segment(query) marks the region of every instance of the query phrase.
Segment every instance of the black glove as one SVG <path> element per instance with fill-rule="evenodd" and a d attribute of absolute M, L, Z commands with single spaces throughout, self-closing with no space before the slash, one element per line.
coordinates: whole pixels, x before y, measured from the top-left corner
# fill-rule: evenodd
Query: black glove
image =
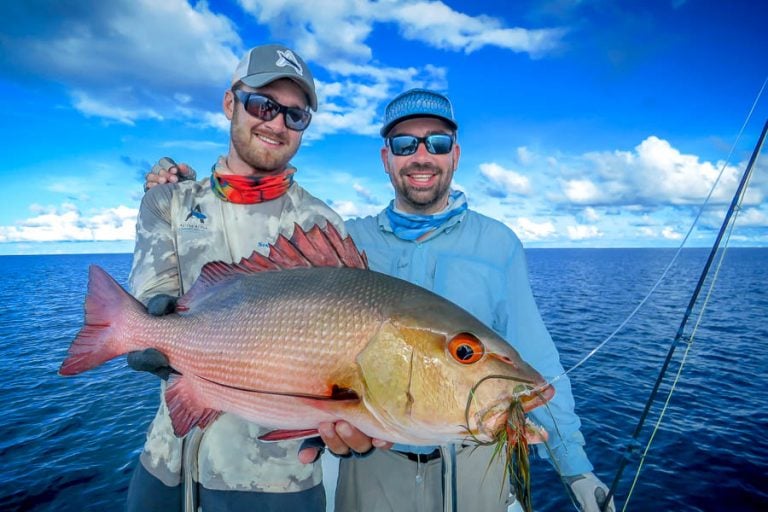
<path fill-rule="evenodd" d="M 150 299 L 147 304 L 147 309 L 148 313 L 154 316 L 163 316 L 175 312 L 177 302 L 179 298 L 166 294 L 159 294 Z"/>
<path fill-rule="evenodd" d="M 169 361 L 163 353 L 153 348 L 149 348 L 142 351 L 132 351 L 127 354 L 127 362 L 130 367 L 137 371 L 145 371 L 154 374 L 164 380 L 167 380 L 172 373 L 178 373 L 170 366 Z"/>
<path fill-rule="evenodd" d="M 127 356 L 127 362 L 130 367 L 137 371 L 144 371 L 152 373 L 166 381 L 172 373 L 178 373 L 169 365 L 169 361 L 163 353 L 153 348 L 149 348 L 142 351 L 137 351 L 129 352 Z M 147 304 L 147 309 L 148 313 L 154 316 L 162 316 L 174 312 L 178 298 L 167 294 L 160 294 L 151 298 Z"/>

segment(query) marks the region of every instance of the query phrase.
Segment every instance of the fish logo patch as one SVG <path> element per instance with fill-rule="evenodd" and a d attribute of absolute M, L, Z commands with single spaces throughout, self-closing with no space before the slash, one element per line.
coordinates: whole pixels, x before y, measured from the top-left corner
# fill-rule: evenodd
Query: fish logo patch
<path fill-rule="evenodd" d="M 299 76 L 303 76 L 303 69 L 301 65 L 296 57 L 291 50 L 277 50 L 278 58 L 275 65 L 279 67 L 291 67 Z"/>
<path fill-rule="evenodd" d="M 197 204 L 190 208 L 190 209 L 179 226 L 179 229 L 184 230 L 207 231 L 209 227 L 205 224 L 208 217 L 202 210 L 200 205 Z"/>
<path fill-rule="evenodd" d="M 191 209 L 184 222 L 191 220 L 189 219 L 194 217 L 194 218 L 199 220 L 201 224 L 204 224 L 207 217 L 206 215 L 202 213 L 201 209 L 199 204 Z"/>

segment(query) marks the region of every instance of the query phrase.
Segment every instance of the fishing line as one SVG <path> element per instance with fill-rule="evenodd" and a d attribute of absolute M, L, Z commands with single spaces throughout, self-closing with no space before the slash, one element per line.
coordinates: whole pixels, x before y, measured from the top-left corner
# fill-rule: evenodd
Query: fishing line
<path fill-rule="evenodd" d="M 678 258 L 694 230 L 698 224 L 715 191 L 730 163 L 736 148 L 741 140 L 743 134 L 750 122 L 768 84 L 768 75 L 759 90 L 728 154 L 708 194 L 700 206 L 696 215 L 675 253 L 663 271 L 661 275 L 645 296 L 621 323 L 601 342 L 579 361 L 566 371 L 549 380 L 546 384 L 553 384 L 562 378 L 581 366 L 598 352 L 626 326 L 646 303 L 662 283 Z M 533 393 L 541 391 L 546 386 L 541 386 L 531 391 Z"/>
<path fill-rule="evenodd" d="M 751 172 L 760 153 L 768 131 L 768 120 L 766 120 L 763 129 L 747 166 L 741 178 L 705 265 L 674 339 L 671 345 L 650 395 L 636 427 L 632 435 L 632 440 L 627 446 L 625 455 L 619 463 L 619 467 L 608 494 L 608 501 L 613 496 L 623 471 L 629 462 L 631 453 L 635 447 L 633 443 L 637 440 L 666 372 L 678 343 L 682 340 L 685 326 L 697 301 L 700 292 L 708 275 L 710 268 L 724 235 L 728 232 L 728 240 L 735 223 L 734 211 L 738 215 L 748 184 L 751 178 Z M 734 224 L 730 224 L 733 218 Z"/>
<path fill-rule="evenodd" d="M 624 469 L 628 463 L 641 429 L 653 403 L 678 343 L 682 338 L 686 323 L 691 314 L 706 279 L 715 256 L 726 233 L 725 245 L 691 335 L 687 341 L 687 347 L 659 417 L 643 454 L 623 510 L 626 510 L 627 504 L 638 480 L 643 463 L 658 430 L 680 377 L 692 344 L 694 336 L 701 322 L 723 262 L 751 175 L 752 169 L 761 150 L 768 130 L 767 120 L 734 195 L 688 306 L 644 409 L 631 440 L 626 447 L 625 455 L 620 462 L 617 472 L 601 509 L 606 510 L 615 492 Z M 768 77 L 766 77 L 716 179 L 690 227 L 673 257 L 649 292 L 621 324 L 602 342 L 573 367 L 552 379 L 547 384 L 553 384 L 566 375 L 583 364 L 601 349 L 628 323 L 648 300 L 664 279 L 678 257 L 701 217 L 724 173 L 746 128 L 750 121 L 768 83 Z M 534 394 L 544 389 L 545 384 L 529 391 Z"/>
<path fill-rule="evenodd" d="M 622 512 L 626 511 L 631 498 L 637 483 L 647 455 L 658 431 L 660 427 L 687 360 L 688 355 L 693 345 L 694 339 L 702 320 L 713 291 L 726 255 L 737 218 L 741 210 L 740 204 L 735 208 L 735 213 L 729 227 L 720 257 L 703 303 L 695 324 L 690 335 L 686 341 L 686 348 L 681 359 L 678 370 L 671 384 L 671 386 L 645 448 L 642 454 L 632 483 L 626 497 Z M 749 177 L 745 186 L 745 191 L 748 186 L 750 179 Z"/>

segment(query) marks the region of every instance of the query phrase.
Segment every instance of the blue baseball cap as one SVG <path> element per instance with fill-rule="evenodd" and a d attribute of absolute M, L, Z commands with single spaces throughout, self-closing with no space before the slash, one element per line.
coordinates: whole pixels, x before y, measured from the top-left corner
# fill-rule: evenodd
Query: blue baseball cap
<path fill-rule="evenodd" d="M 393 126 L 398 123 L 408 119 L 420 117 L 432 117 L 442 119 L 455 130 L 459 127 L 454 118 L 451 102 L 445 95 L 430 90 L 417 88 L 406 91 L 394 98 L 386 107 L 384 124 L 380 131 L 381 137 L 386 137 Z"/>

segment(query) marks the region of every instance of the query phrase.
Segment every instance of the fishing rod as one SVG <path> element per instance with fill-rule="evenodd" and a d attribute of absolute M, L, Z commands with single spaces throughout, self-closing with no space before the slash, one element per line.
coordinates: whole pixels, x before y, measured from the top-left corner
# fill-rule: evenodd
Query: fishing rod
<path fill-rule="evenodd" d="M 768 131 L 768 119 L 767 119 L 749 162 L 742 176 L 709 255 L 690 300 L 675 337 L 670 347 L 665 360 L 630 441 L 627 446 L 614 479 L 601 509 L 605 512 L 615 492 L 624 470 L 628 464 L 633 452 L 638 446 L 637 440 L 670 364 L 675 351 L 683 336 L 685 327 L 699 296 L 719 247 L 734 212 L 740 204 L 755 163 L 760 153 Z"/>

